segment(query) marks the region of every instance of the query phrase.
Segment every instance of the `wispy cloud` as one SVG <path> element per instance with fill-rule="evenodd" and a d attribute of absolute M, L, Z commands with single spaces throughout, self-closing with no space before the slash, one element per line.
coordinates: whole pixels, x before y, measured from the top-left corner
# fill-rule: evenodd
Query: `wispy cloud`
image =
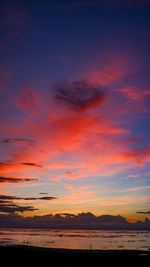
<path fill-rule="evenodd" d="M 28 182 L 36 180 L 39 180 L 35 178 L 29 178 L 21 177 L 23 178 L 15 177 L 5 177 L 1 176 L 0 179 L 0 183 L 19 183 Z"/>
<path fill-rule="evenodd" d="M 144 214 L 150 214 L 150 211 L 138 211 L 135 213 Z"/>
<path fill-rule="evenodd" d="M 26 198 L 22 197 L 11 196 L 5 195 L 0 195 L 0 200 L 53 200 L 58 198 L 46 196 L 44 197 L 24 197 Z"/>
<path fill-rule="evenodd" d="M 134 187 L 130 188 L 121 190 L 122 192 L 126 192 L 139 191 L 150 189 L 150 186 L 146 185 L 148 186 L 144 186 Z"/>
<path fill-rule="evenodd" d="M 15 170 L 23 170 L 32 169 L 40 168 L 44 167 L 40 164 L 32 162 L 23 162 L 7 161 L 1 161 L 0 164 L 0 172 L 9 172 Z"/>
<path fill-rule="evenodd" d="M 128 178 L 137 178 L 141 175 L 137 174 L 132 174 L 128 175 Z"/>
<path fill-rule="evenodd" d="M 69 190 L 74 190 L 75 188 L 73 185 L 69 184 L 65 184 L 65 188 Z"/>
<path fill-rule="evenodd" d="M 22 138 L 5 138 L 1 140 L 2 143 L 7 144 L 13 144 L 17 145 L 15 144 L 21 145 L 25 145 L 25 144 L 29 145 L 33 145 L 34 144 L 34 140 Z"/>
<path fill-rule="evenodd" d="M 0 195 L 0 212 L 3 213 L 9 213 L 7 214 L 15 213 L 15 214 L 19 212 L 27 212 L 27 211 L 31 212 L 37 210 L 37 208 L 33 206 L 19 205 L 14 202 L 22 201 L 20 202 L 24 201 L 22 202 L 31 201 L 29 202 L 34 201 L 40 200 L 43 201 L 51 201 L 57 199 L 54 197 L 47 196 L 36 198 L 38 197 L 20 197 L 5 195 Z"/>
<path fill-rule="evenodd" d="M 20 165 L 30 166 L 33 167 L 31 166 L 41 168 L 44 167 L 42 165 L 30 162 L 22 162 L 24 163 L 20 163 Z"/>
<path fill-rule="evenodd" d="M 11 203 L 7 203 L 7 204 L 1 201 L 0 204 L 0 212 L 3 213 L 10 213 L 8 214 L 19 212 L 32 211 L 30 212 L 37 210 L 37 209 L 32 206 L 20 206 L 16 204 Z"/>

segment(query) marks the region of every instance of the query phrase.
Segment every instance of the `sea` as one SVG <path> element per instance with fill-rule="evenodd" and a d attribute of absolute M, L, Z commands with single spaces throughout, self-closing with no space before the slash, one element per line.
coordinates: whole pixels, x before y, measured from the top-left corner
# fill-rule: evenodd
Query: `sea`
<path fill-rule="evenodd" d="M 146 230 L 114 230 L 79 230 L 45 229 L 10 229 L 6 229 L 2 228 L 4 229 L 0 229 L 0 246 L 22 245 L 51 248 L 76 249 L 91 250 L 137 250 L 150 251 L 150 231 Z"/>

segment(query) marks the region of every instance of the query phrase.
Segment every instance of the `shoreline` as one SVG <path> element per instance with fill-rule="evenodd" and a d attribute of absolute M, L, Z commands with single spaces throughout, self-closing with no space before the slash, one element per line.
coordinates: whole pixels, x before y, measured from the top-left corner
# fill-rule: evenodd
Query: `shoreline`
<path fill-rule="evenodd" d="M 0 245 L 0 249 L 3 248 L 7 248 L 12 249 L 10 248 L 18 249 L 22 249 L 31 250 L 40 251 L 51 252 L 55 251 L 59 253 L 60 252 L 64 253 L 68 252 L 75 253 L 87 253 L 91 252 L 98 253 L 117 253 L 129 253 L 146 254 L 144 253 L 150 254 L 150 250 L 146 250 L 130 249 L 95 249 L 76 249 L 58 248 L 46 247 L 30 245 L 20 244 L 13 244 L 11 245 Z"/>
<path fill-rule="evenodd" d="M 14 264 L 19 266 L 21 261 L 25 264 L 29 264 L 29 261 L 33 261 L 34 265 L 38 264 L 45 265 L 47 264 L 51 266 L 57 267 L 61 266 L 62 267 L 78 267 L 82 266 L 93 267 L 99 267 L 97 266 L 106 267 L 112 266 L 119 267 L 138 267 L 149 266 L 150 262 L 150 251 L 132 250 L 86 250 L 74 249 L 50 248 L 40 247 L 25 245 L 8 245 L 4 246 L 0 246 L 0 250 L 1 260 L 5 260 L 4 262 L 8 264 Z"/>

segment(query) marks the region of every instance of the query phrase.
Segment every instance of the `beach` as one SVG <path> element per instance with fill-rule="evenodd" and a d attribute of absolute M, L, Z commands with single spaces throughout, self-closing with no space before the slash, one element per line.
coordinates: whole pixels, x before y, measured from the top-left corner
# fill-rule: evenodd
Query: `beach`
<path fill-rule="evenodd" d="M 59 266 L 64 267 L 78 267 L 80 266 L 95 267 L 99 266 L 104 267 L 114 266 L 119 267 L 138 267 L 149 266 L 150 262 L 150 251 L 128 250 L 83 250 L 63 249 L 59 249 L 36 247 L 32 246 L 18 245 L 12 246 L 1 246 L 0 249 L 1 263 L 2 261 L 5 265 L 9 264 L 19 266 L 22 264 L 30 266 L 31 264 L 35 266 L 37 265 L 59 267 Z"/>

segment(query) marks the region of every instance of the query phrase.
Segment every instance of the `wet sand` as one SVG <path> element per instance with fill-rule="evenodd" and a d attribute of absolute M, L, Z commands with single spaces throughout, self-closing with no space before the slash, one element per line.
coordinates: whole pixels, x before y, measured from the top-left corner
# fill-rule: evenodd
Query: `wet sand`
<path fill-rule="evenodd" d="M 0 254 L 1 260 L 5 265 L 9 264 L 10 265 L 19 266 L 23 265 L 34 266 L 38 266 L 42 265 L 43 267 L 47 266 L 66 267 L 78 267 L 82 266 L 93 267 L 107 267 L 111 266 L 122 267 L 137 267 L 150 266 L 150 251 L 137 251 L 121 250 L 117 251 L 99 250 L 74 250 L 62 249 L 42 248 L 29 246 L 25 246 L 19 245 L 21 246 L 0 246 Z"/>

